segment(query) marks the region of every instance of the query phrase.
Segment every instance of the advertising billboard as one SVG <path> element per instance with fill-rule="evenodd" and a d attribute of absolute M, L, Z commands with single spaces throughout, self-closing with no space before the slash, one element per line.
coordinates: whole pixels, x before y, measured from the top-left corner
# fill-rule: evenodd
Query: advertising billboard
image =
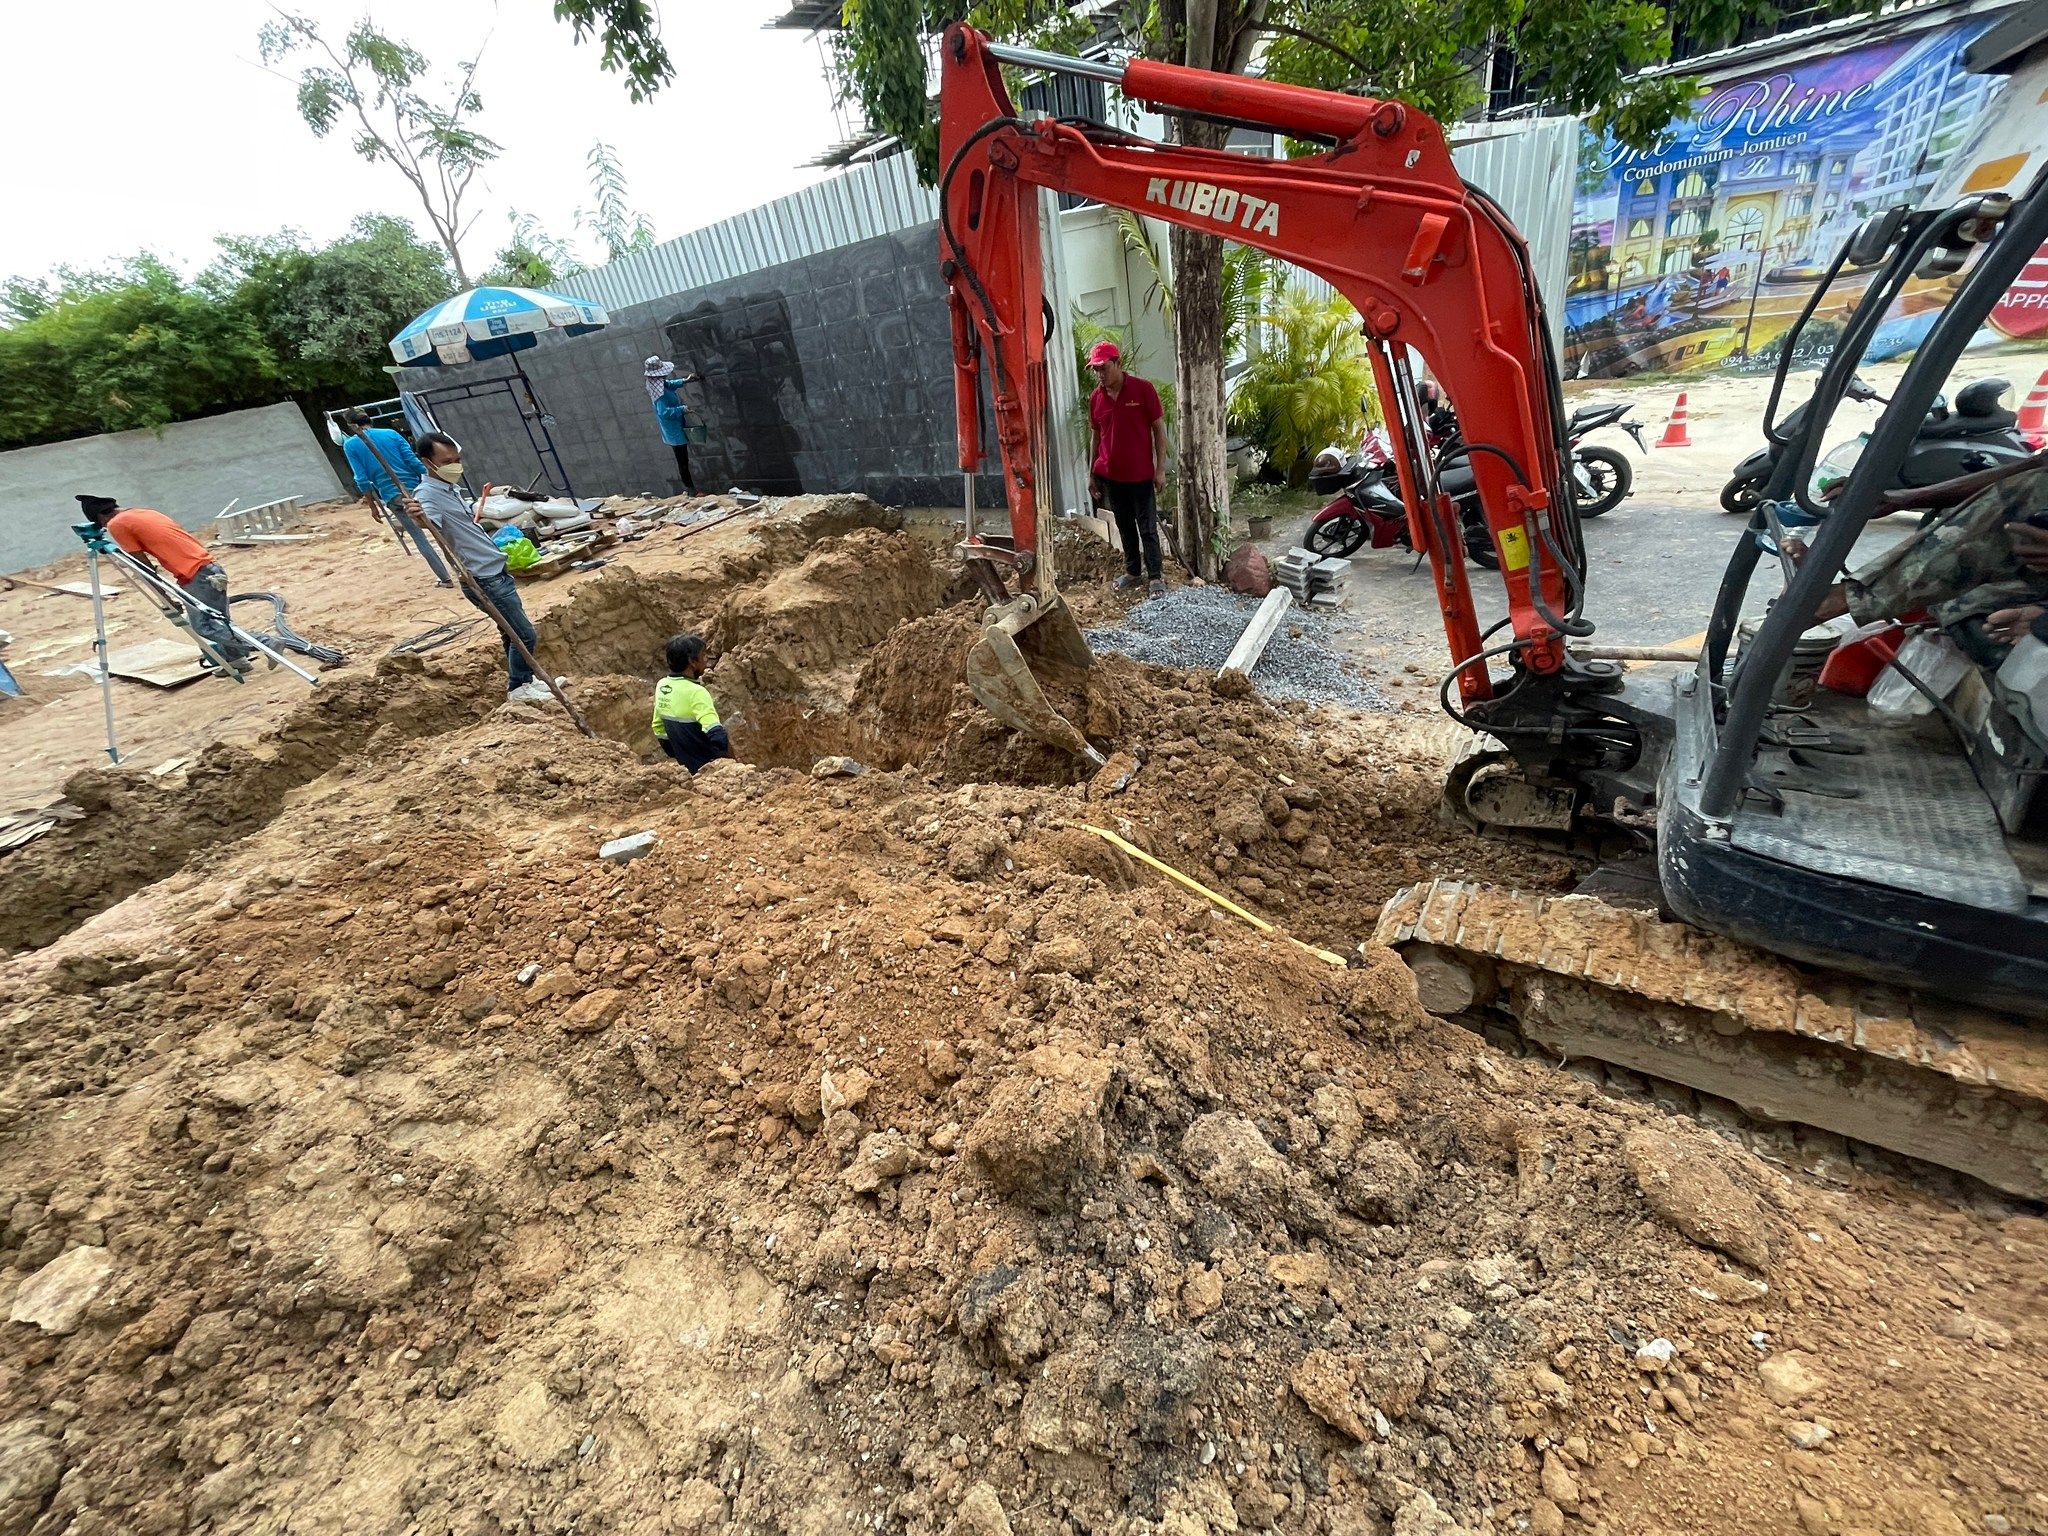
<path fill-rule="evenodd" d="M 1921 207 L 1961 185 L 1950 166 L 1984 154 L 1983 133 L 2007 80 L 1967 72 L 1962 52 L 1995 18 L 1977 18 L 1727 80 L 1704 89 L 1695 112 L 1648 150 L 1636 151 L 1582 132 L 1567 283 L 1564 365 L 1566 377 L 1620 377 L 1644 371 L 1768 371 L 1777 365 L 1778 345 L 1847 236 L 1869 215 L 1903 203 Z M 1844 273 L 1799 339 L 1800 361 L 1824 358 L 1865 281 Z M 1932 318 L 1933 298 L 1916 307 L 1909 292 L 1882 339 L 1894 351 L 1913 345 Z M 2030 329 L 2048 326 L 2023 306 Z"/>

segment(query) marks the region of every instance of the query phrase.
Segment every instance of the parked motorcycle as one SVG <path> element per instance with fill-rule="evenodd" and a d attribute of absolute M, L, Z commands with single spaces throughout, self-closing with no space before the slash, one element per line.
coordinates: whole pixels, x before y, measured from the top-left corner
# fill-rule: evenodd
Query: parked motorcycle
<path fill-rule="evenodd" d="M 1320 555 L 1346 557 L 1363 547 L 1412 549 L 1397 473 L 1392 463 L 1329 448 L 1317 457 L 1309 479 L 1311 489 L 1334 498 L 1312 517 L 1302 539 L 1305 547 Z M 1572 487 L 1581 518 L 1599 517 L 1620 503 L 1632 487 L 1632 467 L 1622 453 L 1600 444 L 1583 444 L 1585 436 L 1609 426 L 1621 426 L 1642 446 L 1641 424 L 1627 418 L 1631 407 L 1623 404 L 1581 407 L 1567 422 Z M 1424 393 L 1426 438 L 1439 466 L 1439 483 L 1456 505 L 1464 549 L 1475 564 L 1496 569 L 1499 560 L 1484 518 L 1456 416 L 1440 394 Z"/>
<path fill-rule="evenodd" d="M 1355 455 L 1340 458 L 1335 449 L 1324 449 L 1309 473 L 1309 487 L 1320 496 L 1336 496 L 1312 518 L 1300 540 L 1314 555 L 1356 555 L 1360 549 L 1412 549 L 1399 476 L 1391 463 L 1367 463 Z M 1445 470 L 1441 481 L 1458 507 L 1458 520 L 1466 554 L 1482 565 L 1493 559 L 1493 539 L 1487 535 L 1487 521 L 1470 489 L 1470 473 L 1459 463 Z M 1457 494 L 1461 476 L 1466 494 Z"/>
<path fill-rule="evenodd" d="M 1628 416 L 1632 407 L 1624 403 L 1601 406 L 1589 405 L 1574 412 L 1567 423 L 1571 475 L 1578 514 L 1583 519 L 1596 518 L 1613 509 L 1632 491 L 1633 467 L 1623 453 L 1601 444 L 1586 444 L 1582 441 L 1592 433 L 1614 425 L 1633 437 L 1640 451 L 1647 451 L 1641 424 Z"/>
<path fill-rule="evenodd" d="M 1971 383 L 1957 394 L 1953 411 L 1942 396 L 1937 396 L 1898 475 L 1897 485 L 1911 488 L 1924 487 L 2032 455 L 2032 450 L 2017 430 L 2017 417 L 2000 403 L 2010 386 L 2004 378 L 1990 377 Z M 1726 512 L 1747 516 L 1756 510 L 1783 450 L 1774 441 L 1742 460 L 1723 489 L 1719 501 Z M 1845 390 L 1848 398 L 1862 402 L 1889 403 L 1864 381 L 1856 377 Z M 1804 404 L 1787 415 L 1777 428 L 1781 436 L 1797 440 L 1808 406 Z M 1829 451 L 1827 461 L 1844 465 L 1853 459 L 1854 440 Z"/>

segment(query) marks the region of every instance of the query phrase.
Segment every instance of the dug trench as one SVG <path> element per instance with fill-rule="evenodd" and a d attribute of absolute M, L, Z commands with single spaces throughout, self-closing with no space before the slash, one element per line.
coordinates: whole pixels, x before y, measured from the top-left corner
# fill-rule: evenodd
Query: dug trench
<path fill-rule="evenodd" d="M 857 526 L 756 529 L 682 573 L 612 572 L 549 614 L 543 640 L 607 734 L 586 740 L 552 709 L 490 706 L 488 650 L 396 667 L 350 742 L 252 816 L 0 968 L 0 1183 L 10 1352 L 0 1375 L 0 1532 L 506 1533 L 885 1530 L 975 1536 L 1732 1531 L 2048 1530 L 2040 1354 L 2043 1223 L 1984 1196 L 1956 1204 L 1854 1169 L 1827 1183 L 1426 1016 L 1392 955 L 1343 970 L 1226 919 L 1083 828 L 1103 825 L 1307 937 L 1347 949 L 1393 886 L 1500 855 L 1435 826 L 1425 751 L 1368 722 L 1216 695 L 1205 679 L 1102 661 L 1074 705 L 1134 758 L 1090 779 L 1008 740 L 966 703 L 950 660 L 969 632 L 954 576 L 875 514 Z M 708 632 L 744 759 L 683 778 L 644 739 L 651 658 L 684 625 Z M 614 867 L 595 849 L 631 830 L 655 834 L 646 857 Z M 857 777 L 813 777 L 822 751 L 860 758 Z"/>

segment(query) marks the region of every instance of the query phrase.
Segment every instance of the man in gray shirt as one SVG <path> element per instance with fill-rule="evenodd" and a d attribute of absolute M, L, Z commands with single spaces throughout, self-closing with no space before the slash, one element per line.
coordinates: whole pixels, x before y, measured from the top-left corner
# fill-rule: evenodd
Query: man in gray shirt
<path fill-rule="evenodd" d="M 418 438 L 415 448 L 427 472 L 414 492 L 420 509 L 447 542 L 464 570 L 463 593 L 477 607 L 500 614 L 530 652 L 538 646 L 537 637 L 501 551 L 474 516 L 469 499 L 461 488 L 462 468 L 459 446 L 445 434 L 434 432 Z M 508 700 L 539 703 L 552 697 L 547 685 L 535 676 L 521 652 L 507 638 Z"/>

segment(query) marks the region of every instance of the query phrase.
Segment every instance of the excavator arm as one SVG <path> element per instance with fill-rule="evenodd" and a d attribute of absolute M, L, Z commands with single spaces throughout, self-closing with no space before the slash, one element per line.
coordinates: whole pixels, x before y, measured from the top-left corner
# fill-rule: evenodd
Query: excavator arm
<path fill-rule="evenodd" d="M 942 39 L 940 245 L 952 316 L 961 469 L 969 476 L 970 528 L 962 550 L 992 599 L 991 630 L 1016 639 L 1045 624 L 1044 650 L 1085 665 L 1086 647 L 1059 601 L 1043 515 L 1048 319 L 1043 292 L 1039 188 L 1079 195 L 1264 250 L 1329 281 L 1362 316 L 1417 548 L 1431 563 L 1462 702 L 1481 707 L 1497 693 L 1487 659 L 1508 654 L 1519 672 L 1551 677 L 1569 666 L 1564 640 L 1591 630 L 1576 614 L 1584 560 L 1563 468 L 1557 377 L 1524 243 L 1498 208 L 1456 174 L 1439 124 L 1408 106 L 1137 59 L 1118 67 L 1003 47 L 957 23 Z M 1094 75 L 1159 110 L 1266 128 L 1328 147 L 1307 159 L 1273 160 L 1146 141 L 1094 122 L 1020 118 L 999 75 L 1002 63 Z M 1407 351 L 1418 352 L 1460 413 L 1476 487 L 1507 589 L 1511 638 L 1487 651 L 1474 611 L 1456 513 L 1422 444 Z M 1009 510 L 1008 537 L 981 533 L 971 504 L 974 471 L 982 464 L 981 397 L 984 377 Z M 1060 739 L 1017 700 L 1036 691 L 1006 665 L 969 665 L 977 695 L 1011 723 Z"/>

